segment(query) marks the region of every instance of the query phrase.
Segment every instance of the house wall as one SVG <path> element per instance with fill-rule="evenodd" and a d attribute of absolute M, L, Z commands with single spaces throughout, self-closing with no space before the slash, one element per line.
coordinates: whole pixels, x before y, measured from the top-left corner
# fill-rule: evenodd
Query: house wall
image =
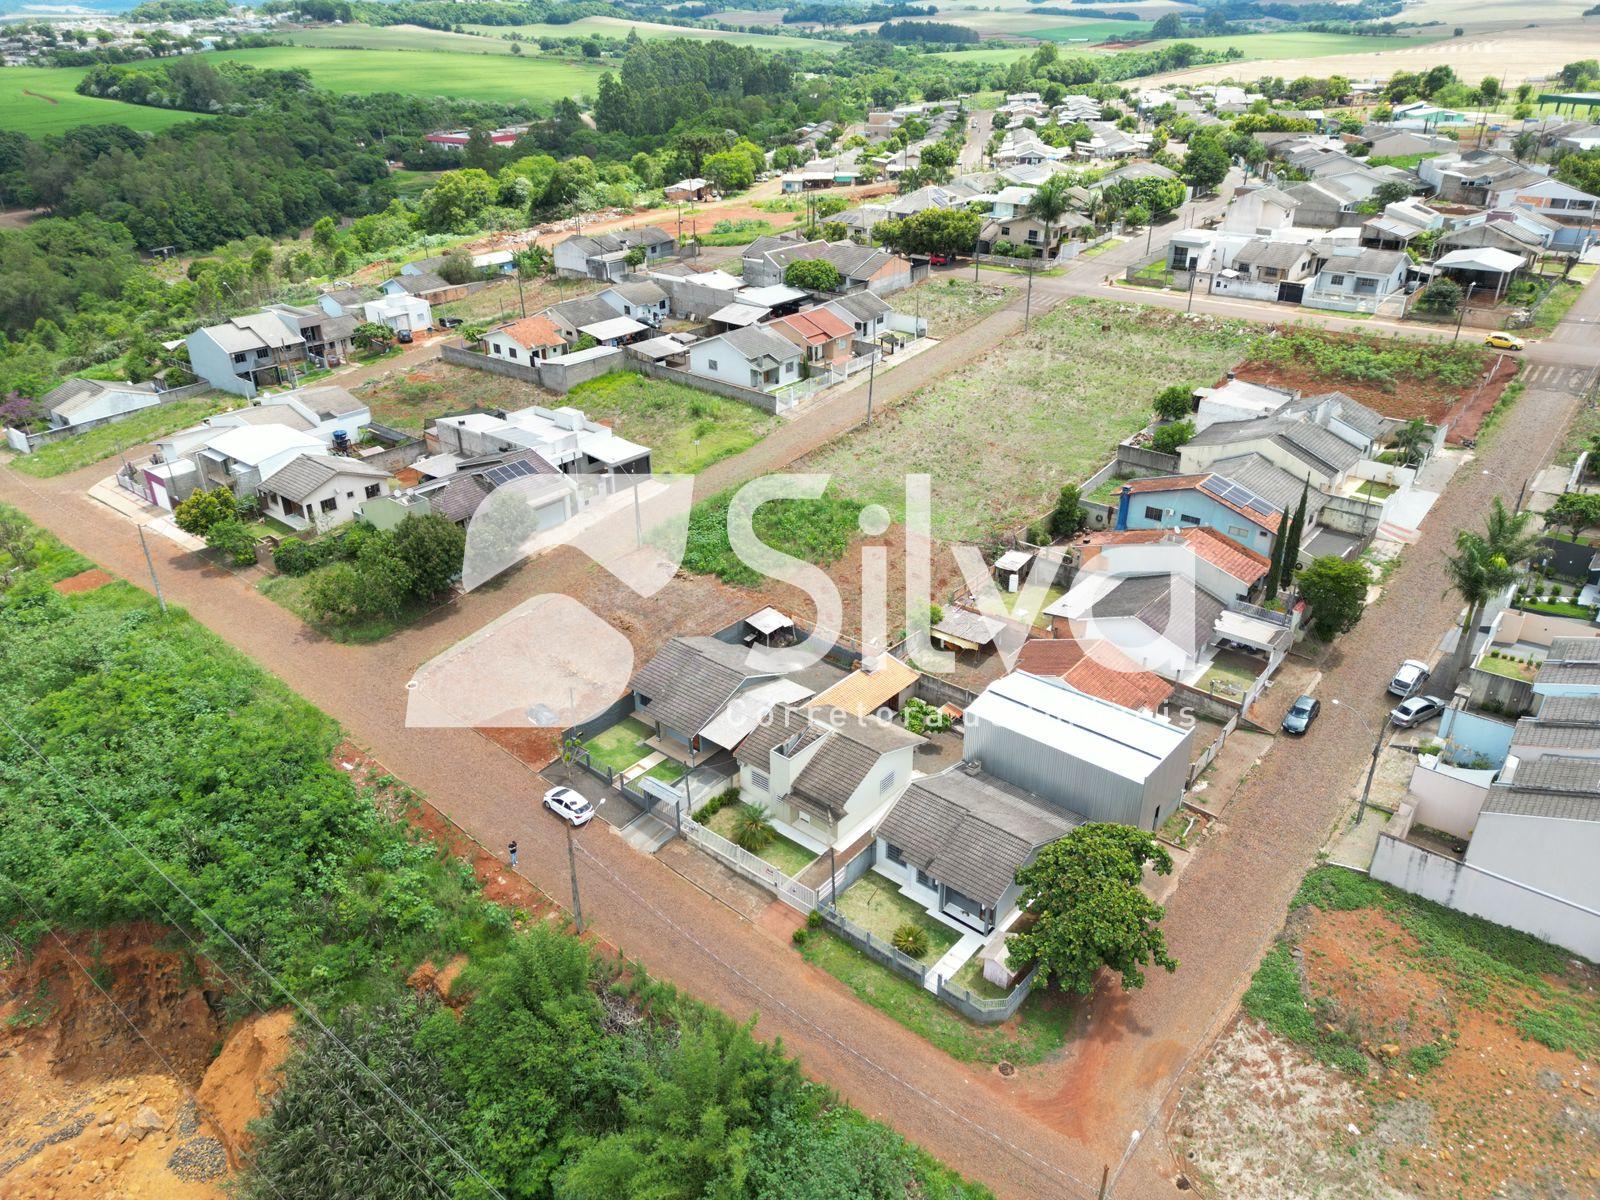
<path fill-rule="evenodd" d="M 1410 796 L 1415 806 L 1415 820 L 1424 825 L 1463 838 L 1469 837 L 1478 821 L 1483 802 L 1487 797 L 1493 772 L 1475 772 L 1469 777 L 1418 762 L 1410 782 Z"/>
<path fill-rule="evenodd" d="M 231 354 L 225 350 L 202 328 L 190 334 L 186 340 L 192 371 L 214 387 L 249 398 L 255 396 L 258 389 L 249 378 L 237 375 Z"/>
<path fill-rule="evenodd" d="M 907 746 L 882 755 L 873 769 L 858 787 L 847 802 L 835 836 L 835 845 L 847 846 L 863 833 L 909 785 L 913 769 L 914 747 Z"/>
<path fill-rule="evenodd" d="M 1583 899 L 1556 894 L 1554 888 L 1505 877 L 1478 865 L 1424 850 L 1387 831 L 1381 833 L 1369 870 L 1371 877 L 1451 908 L 1532 934 L 1595 961 L 1600 961 L 1600 911 L 1590 889 Z M 1519 832 L 1512 836 L 1519 844 L 1512 854 L 1525 856 L 1559 837 L 1553 829 L 1546 837 Z M 1600 827 L 1590 822 L 1585 842 L 1591 863 L 1598 849 L 1592 840 Z M 1481 828 L 1473 839 L 1474 845 L 1487 831 Z"/>
<path fill-rule="evenodd" d="M 483 340 L 484 354 L 489 357 L 524 364 L 535 362 L 544 357 L 550 352 L 549 348 L 543 347 L 525 348 L 504 332 L 487 334 Z"/>
<path fill-rule="evenodd" d="M 585 252 L 568 240 L 555 245 L 552 255 L 552 260 L 557 270 L 581 276 L 588 276 L 587 260 Z"/>
<path fill-rule="evenodd" d="M 784 361 L 778 368 L 778 384 L 752 383 L 752 369 L 748 361 L 735 347 L 723 340 L 712 339 L 689 347 L 687 352 L 688 374 L 737 386 L 742 389 L 762 391 L 800 381 L 800 357 Z"/>
<path fill-rule="evenodd" d="M 1199 526 L 1221 532 L 1241 545 L 1270 557 L 1273 534 L 1195 488 L 1174 491 L 1130 493 L 1118 503 L 1116 529 L 1123 530 L 1177 528 L 1196 524 L 1195 520 L 1184 522 L 1183 517 L 1196 518 Z M 1148 508 L 1171 509 L 1171 515 L 1157 520 L 1145 514 Z"/>
<path fill-rule="evenodd" d="M 1084 570 L 1126 576 L 1173 573 L 1179 575 L 1192 570 L 1194 580 L 1205 590 L 1222 600 L 1244 600 L 1248 598 L 1248 588 L 1244 583 L 1220 568 L 1193 553 L 1187 545 L 1134 544 L 1084 548 L 1082 566 Z"/>
<path fill-rule="evenodd" d="M 1489 760 L 1496 767 L 1503 764 L 1508 753 L 1515 730 L 1514 724 L 1453 707 L 1447 709 L 1441 717 L 1438 739 L 1445 744 L 1447 756 L 1458 763 L 1465 763 L 1479 757 Z M 1536 751 L 1530 755 L 1518 755 L 1522 757 L 1535 757 Z"/>

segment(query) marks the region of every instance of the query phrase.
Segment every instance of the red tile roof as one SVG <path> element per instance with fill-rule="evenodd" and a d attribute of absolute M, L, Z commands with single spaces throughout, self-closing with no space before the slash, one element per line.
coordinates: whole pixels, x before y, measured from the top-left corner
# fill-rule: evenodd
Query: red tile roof
<path fill-rule="evenodd" d="M 1086 694 L 1132 709 L 1156 711 L 1169 699 L 1174 689 L 1171 684 L 1152 672 L 1145 670 L 1111 643 L 1100 639 L 1086 645 L 1073 638 L 1036 639 L 1025 642 L 1017 661 L 1017 669 L 1040 675 L 1057 677 Z"/>
<path fill-rule="evenodd" d="M 1130 480 L 1124 484 L 1124 489 L 1131 493 L 1191 490 L 1202 490 L 1210 498 L 1245 517 L 1254 523 L 1273 532 L 1277 531 L 1282 521 L 1282 513 L 1265 514 L 1245 507 L 1231 501 L 1204 485 L 1217 476 L 1213 473 L 1175 476 L 1160 476 Z"/>
<path fill-rule="evenodd" d="M 822 308 L 815 308 L 777 319 L 770 324 L 783 325 L 797 333 L 809 344 L 814 345 L 852 335 L 853 329 L 834 314 Z"/>
<path fill-rule="evenodd" d="M 539 315 L 533 315 L 510 323 L 493 332 L 506 336 L 524 348 L 563 345 L 565 340 L 558 329 L 549 319 Z"/>
<path fill-rule="evenodd" d="M 1266 574 L 1271 564 L 1266 557 L 1239 544 L 1217 530 L 1200 526 L 1189 526 L 1176 529 L 1162 529 L 1092 532 L 1084 543 L 1090 551 L 1105 546 L 1158 543 L 1165 539 L 1180 538 L 1194 554 L 1248 585 L 1252 585 Z M 1094 557 L 1093 552 L 1085 552 L 1084 562 Z"/>

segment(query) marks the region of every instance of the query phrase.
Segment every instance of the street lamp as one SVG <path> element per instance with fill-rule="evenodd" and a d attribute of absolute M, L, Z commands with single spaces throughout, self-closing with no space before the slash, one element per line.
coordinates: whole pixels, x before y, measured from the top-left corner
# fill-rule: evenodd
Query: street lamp
<path fill-rule="evenodd" d="M 1374 740 L 1372 753 L 1361 796 L 1356 825 L 1360 825 L 1364 818 L 1368 802 L 1368 798 L 1376 767 L 1383 743 L 1383 736 L 1381 732 L 1375 733 L 1370 723 L 1359 711 L 1341 703 L 1339 699 L 1333 698 L 1331 704 L 1355 715 Z"/>

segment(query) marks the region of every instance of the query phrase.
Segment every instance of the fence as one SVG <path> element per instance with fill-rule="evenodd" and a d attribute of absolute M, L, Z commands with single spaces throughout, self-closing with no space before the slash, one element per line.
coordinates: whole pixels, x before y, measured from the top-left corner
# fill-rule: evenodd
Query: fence
<path fill-rule="evenodd" d="M 1192 787 L 1195 782 L 1221 751 L 1229 735 L 1237 728 L 1240 721 L 1240 713 L 1234 713 L 1223 726 L 1219 734 L 1200 756 L 1190 764 L 1185 787 Z"/>
<path fill-rule="evenodd" d="M 782 901 L 804 914 L 817 908 L 817 895 L 815 890 L 782 873 L 778 868 L 695 821 L 686 815 L 681 822 L 683 834 L 744 877 L 775 894 Z"/>
<path fill-rule="evenodd" d="M 743 402 L 771 415 L 780 412 L 793 403 L 789 398 L 792 388 L 773 394 L 655 363 L 639 360 L 630 356 L 623 365 L 650 378 L 666 380 Z M 805 395 L 828 385 L 828 380 L 807 380 L 792 386 L 803 389 L 807 384 L 820 383 L 820 387 L 810 389 Z"/>
<path fill-rule="evenodd" d="M 977 698 L 977 694 L 969 690 L 922 673 L 916 681 L 913 691 L 916 697 L 936 706 L 950 704 L 964 710 Z"/>
<path fill-rule="evenodd" d="M 440 357 L 445 362 L 535 384 L 563 394 L 574 386 L 628 365 L 621 350 L 611 346 L 608 353 L 584 352 L 581 356 L 569 355 L 524 364 L 512 362 L 452 345 L 446 344 L 440 347 Z"/>
<path fill-rule="evenodd" d="M 1037 977 L 1037 968 L 1033 968 L 1019 981 L 1006 996 L 993 998 L 977 996 L 966 989 L 940 979 L 936 981 L 938 997 L 972 1021 L 985 1024 L 999 1024 L 1013 1017 L 1031 992 Z"/>
<path fill-rule="evenodd" d="M 925 985 L 927 969 L 917 960 L 897 950 L 893 945 L 847 919 L 834 908 L 822 907 L 818 911 L 826 928 L 876 961 L 921 986 Z"/>

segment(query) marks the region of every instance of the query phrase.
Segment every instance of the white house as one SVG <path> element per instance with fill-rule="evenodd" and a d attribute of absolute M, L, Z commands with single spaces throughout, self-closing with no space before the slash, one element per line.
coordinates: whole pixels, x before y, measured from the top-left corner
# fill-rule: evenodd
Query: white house
<path fill-rule="evenodd" d="M 257 492 L 263 512 L 294 528 L 324 530 L 354 519 L 364 504 L 390 492 L 388 471 L 349 457 L 302 452 L 263 476 Z"/>
<path fill-rule="evenodd" d="M 396 332 L 420 333 L 430 329 L 433 324 L 432 308 L 428 301 L 420 297 L 403 294 L 393 294 L 367 302 L 363 305 L 365 322 L 383 325 Z"/>
<path fill-rule="evenodd" d="M 805 353 L 800 346 L 760 325 L 730 330 L 692 344 L 687 349 L 688 371 L 693 374 L 769 393 L 797 382 L 802 378 L 801 366 Z"/>
<path fill-rule="evenodd" d="M 161 403 L 154 383 L 112 382 L 72 378 L 55 387 L 40 400 L 53 429 L 70 429 L 111 422 Z"/>
<path fill-rule="evenodd" d="M 438 418 L 432 426 L 433 435 L 444 450 L 467 458 L 519 450 L 533 450 L 564 474 L 649 474 L 650 449 L 618 436 L 610 427 L 588 419 L 581 410 L 571 407 L 549 408 L 533 406 L 498 416 L 488 413 L 471 413 Z"/>
<path fill-rule="evenodd" d="M 915 749 L 924 739 L 878 717 L 856 715 L 831 707 L 802 708 L 780 703 L 739 745 L 733 754 L 740 767 L 739 782 L 743 800 L 766 805 L 781 831 L 806 845 L 845 848 L 878 819 L 912 781 Z"/>
<path fill-rule="evenodd" d="M 483 339 L 484 353 L 489 356 L 523 364 L 542 360 L 561 353 L 566 341 L 559 329 L 545 316 L 536 314 L 509 323 L 486 333 Z"/>
<path fill-rule="evenodd" d="M 657 326 L 669 315 L 670 299 L 667 292 L 655 282 L 644 280 L 635 282 L 615 284 L 598 293 L 596 298 L 608 304 L 617 315 L 634 319 L 646 325 Z"/>
<path fill-rule="evenodd" d="M 1328 249 L 1323 265 L 1312 283 L 1306 286 L 1302 299 L 1303 306 L 1343 311 L 1376 311 L 1386 301 L 1398 302 L 1403 299 L 1410 259 L 1404 252 L 1356 247 L 1336 246 Z"/>

